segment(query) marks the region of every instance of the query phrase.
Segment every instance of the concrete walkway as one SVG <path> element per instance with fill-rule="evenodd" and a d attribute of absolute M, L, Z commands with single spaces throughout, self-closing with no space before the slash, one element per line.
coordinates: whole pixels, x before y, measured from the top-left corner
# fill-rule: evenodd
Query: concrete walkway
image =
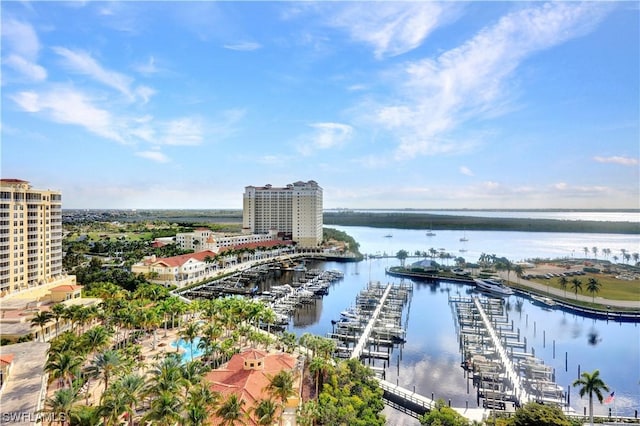
<path fill-rule="evenodd" d="M 570 282 L 568 286 L 567 291 L 529 280 L 518 278 L 512 270 L 508 275 L 507 271 L 501 271 L 497 274 L 505 280 L 529 287 L 538 292 L 543 294 L 547 294 L 561 298 L 572 299 L 576 300 L 576 295 L 570 288 Z M 606 306 L 637 309 L 640 310 L 640 300 L 632 301 L 611 300 L 596 296 L 595 299 L 590 295 L 578 293 L 577 300 L 591 303 L 595 302 Z M 558 277 L 549 279 L 550 282 L 557 283 Z M 565 272 L 566 270 L 558 267 L 556 273 Z M 583 280 L 583 291 L 586 284 Z"/>

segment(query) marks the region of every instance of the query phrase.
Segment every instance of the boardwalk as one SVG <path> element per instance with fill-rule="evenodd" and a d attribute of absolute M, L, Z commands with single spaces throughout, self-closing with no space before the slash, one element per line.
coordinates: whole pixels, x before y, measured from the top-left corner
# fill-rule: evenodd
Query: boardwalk
<path fill-rule="evenodd" d="M 483 308 L 478 297 L 474 297 L 473 301 L 487 331 L 499 356 L 503 366 L 505 367 L 507 378 L 514 390 L 515 397 L 521 405 L 528 402 L 532 401 L 533 399 L 525 389 L 523 385 L 522 380 L 515 367 L 512 361 L 503 345 L 501 340 Z"/>
<path fill-rule="evenodd" d="M 370 336 L 374 326 L 389 294 L 393 285 L 388 284 L 376 308 L 373 313 L 371 318 L 365 327 L 362 333 L 359 338 L 357 343 L 354 348 L 350 357 L 352 359 L 360 359 L 363 353 L 365 346 L 368 345 Z"/>

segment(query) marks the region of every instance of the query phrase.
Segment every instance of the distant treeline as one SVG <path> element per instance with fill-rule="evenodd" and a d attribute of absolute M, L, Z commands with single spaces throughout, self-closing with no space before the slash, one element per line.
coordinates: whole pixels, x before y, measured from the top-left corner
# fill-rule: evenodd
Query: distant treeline
<path fill-rule="evenodd" d="M 640 234 L 640 223 L 542 219 L 510 218 L 498 218 L 463 216 L 410 213 L 382 212 L 324 212 L 324 225 L 363 226 L 382 228 L 411 229 L 455 230 L 493 230 L 535 232 L 604 233 L 629 234 Z"/>

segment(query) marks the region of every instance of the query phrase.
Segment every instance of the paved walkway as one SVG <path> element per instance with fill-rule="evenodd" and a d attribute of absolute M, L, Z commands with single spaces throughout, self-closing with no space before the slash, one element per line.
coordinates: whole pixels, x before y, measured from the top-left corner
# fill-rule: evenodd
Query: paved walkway
<path fill-rule="evenodd" d="M 529 280 L 518 278 L 512 270 L 508 275 L 507 271 L 500 271 L 499 274 L 502 279 L 514 282 L 531 288 L 541 293 L 568 299 L 576 299 L 576 294 L 567 287 L 567 291 Z M 611 300 L 596 296 L 595 299 L 590 295 L 582 294 L 578 293 L 577 298 L 578 301 L 599 303 L 606 306 L 626 308 L 640 309 L 640 300 L 632 301 Z M 556 273 L 565 272 L 566 270 L 558 267 Z M 550 278 L 549 282 L 557 283 L 557 278 Z M 583 282 L 583 286 L 587 283 Z M 546 270 L 550 268 L 545 268 Z"/>

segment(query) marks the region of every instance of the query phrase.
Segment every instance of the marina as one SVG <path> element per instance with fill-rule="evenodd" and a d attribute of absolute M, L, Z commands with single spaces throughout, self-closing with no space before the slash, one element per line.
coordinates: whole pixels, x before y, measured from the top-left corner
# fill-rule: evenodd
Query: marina
<path fill-rule="evenodd" d="M 356 298 L 356 306 L 341 313 L 341 319 L 332 322 L 332 332 L 326 335 L 336 342 L 335 356 L 343 358 L 354 358 L 358 359 L 369 358 L 389 360 L 394 346 L 403 343 L 405 339 L 406 331 L 403 326 L 402 315 L 404 306 L 409 303 L 413 288 L 411 284 L 388 284 L 384 286 L 379 282 L 371 282 L 360 293 Z M 380 346 L 387 349 L 381 351 Z"/>
<path fill-rule="evenodd" d="M 521 342 L 519 330 L 515 332 L 504 309 L 504 303 L 501 299 L 483 298 L 476 296 L 472 298 L 450 298 L 449 302 L 453 305 L 462 355 L 462 365 L 473 378 L 473 383 L 476 388 L 479 405 L 485 408 L 504 410 L 517 407 L 530 402 L 535 402 L 565 407 L 564 389 L 554 382 L 555 372 L 541 360 L 535 357 L 534 353 L 528 354 L 526 338 Z"/>

